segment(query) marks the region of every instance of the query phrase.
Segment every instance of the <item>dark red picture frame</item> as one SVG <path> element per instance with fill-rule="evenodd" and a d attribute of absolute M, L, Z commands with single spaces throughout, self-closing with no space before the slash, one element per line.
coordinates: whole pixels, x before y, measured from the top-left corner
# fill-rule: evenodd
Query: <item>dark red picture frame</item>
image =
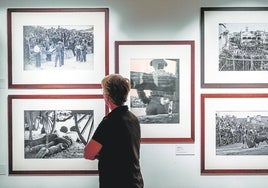
<path fill-rule="evenodd" d="M 265 149 L 264 146 L 256 147 L 251 148 L 247 147 L 244 148 L 240 142 L 230 143 L 230 151 L 224 144 L 225 150 L 224 149 L 225 154 L 222 153 L 217 156 L 216 152 L 216 140 L 214 146 L 212 142 L 216 139 L 216 132 L 214 135 L 213 132 L 215 131 L 216 127 L 215 113 L 221 111 L 233 114 L 243 112 L 242 116 L 245 120 L 248 117 L 243 114 L 249 113 L 247 114 L 254 113 L 252 114 L 261 113 L 267 113 L 268 109 L 266 105 L 268 101 L 268 94 L 266 93 L 261 94 L 253 93 L 252 94 L 248 93 L 244 94 L 238 93 L 233 94 L 227 93 L 212 93 L 210 94 L 201 94 L 201 163 L 201 174 L 206 175 L 259 175 L 263 174 L 264 175 L 268 174 L 268 168 L 266 168 L 261 164 L 265 163 L 263 159 L 268 157 L 268 156 L 263 154 L 259 154 L 261 149 Z M 249 105 L 252 104 L 256 104 L 256 106 L 250 106 L 248 109 L 245 105 Z M 255 155 L 245 154 L 246 151 L 250 153 L 255 152 Z M 239 104 L 243 104 L 243 101 L 246 104 L 238 108 Z M 212 105 L 214 109 L 209 109 Z M 248 112 L 248 110 L 252 109 L 252 112 Z M 235 162 L 231 163 L 229 162 L 235 160 Z M 220 106 L 228 106 L 227 108 Z M 225 153 L 229 151 L 229 155 Z M 225 102 L 221 102 L 222 99 Z M 226 125 L 231 125 L 230 123 Z M 221 158 L 216 158 L 219 156 Z"/>
<path fill-rule="evenodd" d="M 87 161 L 86 159 L 82 158 L 78 160 L 74 163 L 72 159 L 64 158 L 53 158 L 49 159 L 43 158 L 25 158 L 23 152 L 25 145 L 22 143 L 26 142 L 26 137 L 19 135 L 24 135 L 26 130 L 23 126 L 26 116 L 24 111 L 40 111 L 42 107 L 51 103 L 55 106 L 52 110 L 62 109 L 63 110 L 72 110 L 73 118 L 73 125 L 77 126 L 76 131 L 81 141 L 81 145 L 85 145 L 93 134 L 96 127 L 96 122 L 101 121 L 100 113 L 104 115 L 108 114 L 108 109 L 104 102 L 102 95 L 8 95 L 8 142 L 9 164 L 9 175 L 91 175 L 98 174 L 97 165 L 97 161 Z M 93 120 L 90 120 L 90 116 L 83 115 L 83 111 L 94 110 Z M 60 103 L 64 102 L 73 103 L 68 107 Z M 94 108 L 100 106 L 100 104 L 103 105 L 103 111 Z M 88 107 L 81 107 L 81 103 L 88 104 Z M 53 124 L 55 128 L 59 122 L 59 121 L 54 120 L 55 124 Z M 48 105 L 48 109 L 42 110 L 44 111 L 48 110 L 52 107 Z M 20 103 L 23 109 L 20 109 L 18 103 Z M 65 167 L 60 166 L 65 163 L 66 163 Z M 57 161 L 61 164 L 58 167 Z M 83 121 L 87 123 L 79 124 Z M 74 109 L 66 109 L 70 107 Z M 23 164 L 26 162 L 28 166 Z M 16 149 L 13 147 L 20 147 Z M 76 113 L 81 115 L 75 115 Z M 67 165 L 69 161 L 70 165 Z M 36 107 L 36 103 L 38 103 Z M 54 128 L 50 130 L 56 129 Z"/>
<path fill-rule="evenodd" d="M 189 94 L 190 98 L 187 104 L 189 108 L 190 119 L 188 120 L 189 124 L 181 126 L 186 126 L 190 133 L 190 135 L 184 136 L 186 135 L 175 137 L 167 137 L 164 135 L 157 137 L 152 136 L 146 137 L 141 138 L 142 143 L 193 143 L 195 139 L 195 131 L 194 118 L 195 114 L 194 109 L 194 96 L 195 90 L 194 86 L 195 82 L 194 83 L 195 75 L 195 42 L 190 40 L 191 41 L 115 41 L 115 72 L 121 74 L 122 73 L 122 65 L 129 62 L 120 62 L 120 56 L 122 55 L 121 48 L 130 46 L 134 48 L 137 47 L 142 47 L 146 49 L 151 46 L 158 46 L 164 50 L 162 51 L 168 50 L 167 47 L 170 48 L 177 47 L 185 45 L 185 46 L 189 47 L 189 61 L 182 63 L 187 63 L 189 66 L 189 70 L 179 70 L 187 72 L 187 79 L 190 80 L 189 90 L 185 91 Z M 152 48 L 152 53 L 154 51 Z"/>
<path fill-rule="evenodd" d="M 23 50 L 23 46 L 25 42 L 17 42 L 16 47 L 14 46 L 14 42 L 22 40 L 22 34 L 23 30 L 22 26 L 18 26 L 15 30 L 14 25 L 14 15 L 23 15 L 26 13 L 32 16 L 29 16 L 34 19 L 35 15 L 41 15 L 41 19 L 38 20 L 37 25 L 41 24 L 45 21 L 46 17 L 44 15 L 42 18 L 42 13 L 46 13 L 48 17 L 56 13 L 60 19 L 65 20 L 69 18 L 64 18 L 63 13 L 76 13 L 76 16 L 81 16 L 85 13 L 95 16 L 102 20 L 97 21 L 103 25 L 101 26 L 95 26 L 94 20 L 90 21 L 86 24 L 93 24 L 93 27 L 98 27 L 98 33 L 93 33 L 99 35 L 98 39 L 94 39 L 94 58 L 97 56 L 101 58 L 95 62 L 93 73 L 90 71 L 87 72 L 91 73 L 86 75 L 96 75 L 102 74 L 102 77 L 109 74 L 109 8 L 13 8 L 7 10 L 7 16 L 8 56 L 8 88 L 23 89 L 70 89 L 97 88 L 101 88 L 100 79 L 98 80 L 93 76 L 90 80 L 88 76 L 81 76 L 79 71 L 77 76 L 75 76 L 77 70 L 73 69 L 70 73 L 60 74 L 64 71 L 56 71 L 59 73 L 55 73 L 55 71 L 49 71 L 49 74 L 53 72 L 53 77 L 59 78 L 52 81 L 46 78 L 43 78 L 39 81 L 35 81 L 39 76 L 44 77 L 46 76 L 41 76 L 37 73 L 32 75 L 31 71 L 24 71 L 23 68 L 14 69 L 15 67 L 19 67 L 23 64 L 25 64 L 24 60 L 17 57 Z M 73 77 L 74 78 L 78 77 L 80 78 L 72 82 L 64 81 L 64 79 L 69 77 Z M 25 77 L 25 75 L 30 77 L 25 81 L 21 81 L 20 77 L 21 78 Z M 59 21 L 54 25 L 59 24 L 64 24 Z M 97 42 L 98 44 L 98 49 L 99 50 L 95 49 Z M 85 25 L 85 20 L 81 25 Z M 65 25 L 69 24 L 66 20 Z M 62 76 L 64 78 L 59 81 L 59 80 Z M 96 64 L 100 65 L 96 68 Z M 26 16 L 24 20 L 28 19 Z M 19 51 L 14 49 L 21 49 Z M 16 56 L 16 62 L 14 59 Z M 44 71 L 38 71 L 41 73 Z M 21 20 L 16 22 L 21 22 Z M 24 23 L 27 25 L 27 22 Z"/>
<path fill-rule="evenodd" d="M 226 28 L 226 24 L 230 23 L 241 24 L 245 24 L 244 29 L 242 30 L 232 31 L 232 34 L 245 32 L 247 24 L 261 24 L 266 22 L 259 20 L 265 17 L 260 15 L 262 13 L 266 13 L 268 9 L 267 7 L 201 7 L 200 11 L 201 41 L 201 82 L 200 84 L 202 88 L 267 88 L 268 86 L 267 81 L 262 78 L 266 78 L 267 69 L 259 71 L 260 67 L 268 65 L 267 63 L 259 67 L 260 61 L 266 62 L 266 58 L 262 60 L 261 48 L 257 50 L 255 48 L 254 52 L 258 51 L 255 58 L 255 54 L 250 55 L 250 54 L 243 55 L 244 52 L 236 52 L 235 48 L 240 49 L 236 47 L 241 45 L 234 45 L 234 48 L 227 49 L 228 53 L 230 53 L 230 58 L 228 54 L 226 59 L 222 57 L 223 60 L 233 62 L 231 70 L 223 71 L 218 70 L 222 68 L 214 65 L 218 65 L 220 60 L 219 56 L 225 56 L 225 52 L 220 55 L 219 47 L 221 42 L 228 34 L 230 29 Z M 251 62 L 252 69 L 243 70 L 241 67 L 241 61 L 243 64 Z M 251 32 L 259 30 L 258 28 L 250 27 Z M 246 14 L 254 20 L 249 20 L 242 15 L 247 15 Z M 222 26 L 221 31 L 220 30 L 220 25 Z M 259 68 L 255 69 L 254 66 Z M 232 42 L 228 42 L 230 45 Z M 266 50 L 264 50 L 264 51 L 266 55 Z M 249 79 L 247 78 L 255 78 L 253 79 Z"/>

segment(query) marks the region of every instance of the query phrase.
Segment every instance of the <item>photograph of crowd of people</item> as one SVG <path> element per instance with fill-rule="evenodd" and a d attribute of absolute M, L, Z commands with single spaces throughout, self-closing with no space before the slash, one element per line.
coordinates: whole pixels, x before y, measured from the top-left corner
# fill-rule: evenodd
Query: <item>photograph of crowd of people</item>
<path fill-rule="evenodd" d="M 179 59 L 142 59 L 131 59 L 130 66 L 130 70 L 131 90 L 130 94 L 131 102 L 130 101 L 131 110 L 139 119 L 142 124 L 156 124 L 175 123 L 179 123 L 180 116 L 179 115 Z"/>
<path fill-rule="evenodd" d="M 245 112 L 239 111 L 241 112 L 227 112 L 219 111 L 215 113 L 216 123 L 216 154 L 219 155 L 268 155 L 268 112 Z"/>
<path fill-rule="evenodd" d="M 268 23 L 219 23 L 219 65 L 218 70 L 221 71 L 268 71 Z"/>
<path fill-rule="evenodd" d="M 84 69 L 94 69 L 94 27 L 89 25 L 79 25 L 75 26 L 69 25 L 24 25 L 23 28 L 23 41 L 24 63 L 24 70 L 35 70 L 54 69 L 56 68 L 61 70 Z"/>
<path fill-rule="evenodd" d="M 24 110 L 24 155 L 26 159 L 39 158 L 44 158 L 48 159 L 57 158 L 83 158 L 83 151 L 86 143 L 90 136 L 93 132 L 94 112 L 93 110 Z"/>

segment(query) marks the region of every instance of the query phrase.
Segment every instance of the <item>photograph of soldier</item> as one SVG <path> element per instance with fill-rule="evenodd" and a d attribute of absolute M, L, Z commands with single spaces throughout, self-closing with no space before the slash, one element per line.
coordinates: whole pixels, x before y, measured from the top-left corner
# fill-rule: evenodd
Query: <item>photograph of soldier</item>
<path fill-rule="evenodd" d="M 40 44 L 38 42 L 34 45 L 34 49 L 33 49 L 36 62 L 35 66 L 37 67 L 41 67 L 41 51 Z"/>
<path fill-rule="evenodd" d="M 216 155 L 268 155 L 268 112 L 226 112 L 220 111 L 215 114 L 216 122 Z"/>
<path fill-rule="evenodd" d="M 55 48 L 55 67 L 59 66 L 60 67 L 64 65 L 64 47 L 62 41 L 58 41 L 58 42 Z"/>
<path fill-rule="evenodd" d="M 23 40 L 24 62 L 24 71 L 33 70 L 40 70 L 53 69 L 62 70 L 83 69 L 94 70 L 94 27 L 90 25 L 79 25 L 75 26 L 69 25 L 34 25 L 28 26 L 23 26 Z M 79 52 L 77 48 L 77 47 L 79 47 Z"/>
<path fill-rule="evenodd" d="M 94 113 L 93 110 L 25 110 L 24 113 L 24 154 L 25 158 L 83 158 L 83 151 L 88 138 L 89 138 L 93 130 L 93 117 Z"/>
<path fill-rule="evenodd" d="M 219 26 L 219 71 L 268 71 L 268 23 L 220 23 Z"/>
<path fill-rule="evenodd" d="M 179 59 L 132 59 L 130 63 L 130 70 L 131 90 L 130 94 L 131 100 L 131 111 L 139 118 L 140 122 L 144 124 L 169 123 L 179 123 Z"/>

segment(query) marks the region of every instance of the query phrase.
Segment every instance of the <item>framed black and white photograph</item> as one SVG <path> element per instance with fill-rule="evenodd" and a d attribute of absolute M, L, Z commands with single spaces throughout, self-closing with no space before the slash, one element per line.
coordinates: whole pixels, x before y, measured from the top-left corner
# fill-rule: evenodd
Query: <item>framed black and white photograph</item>
<path fill-rule="evenodd" d="M 264 88 L 268 87 L 268 79 L 267 75 L 268 69 L 268 24 L 266 18 L 268 15 L 268 8 L 266 7 L 214 7 L 203 7 L 201 10 L 201 86 L 204 88 Z"/>
<path fill-rule="evenodd" d="M 100 82 L 102 78 L 109 73 L 109 55 L 108 51 L 109 35 L 109 9 L 105 8 L 54 8 L 50 9 L 7 9 L 8 25 L 8 84 L 9 88 L 100 88 Z"/>
<path fill-rule="evenodd" d="M 194 140 L 194 78 L 194 41 L 115 41 L 115 72 L 120 74 L 130 79 L 131 85 L 130 97 L 128 102 L 130 109 L 138 118 L 141 124 L 142 142 L 193 142 Z"/>
<path fill-rule="evenodd" d="M 268 174 L 268 164 L 264 161 L 267 161 L 268 157 L 268 94 L 201 94 L 201 174 Z"/>
<path fill-rule="evenodd" d="M 46 175 L 55 174 L 97 174 L 97 161 L 91 161 L 84 159 L 83 155 L 84 147 L 92 136 L 97 126 L 108 111 L 104 103 L 103 95 L 8 95 L 8 117 L 9 147 L 9 175 L 25 175 L 29 174 L 33 175 L 48 174 Z"/>

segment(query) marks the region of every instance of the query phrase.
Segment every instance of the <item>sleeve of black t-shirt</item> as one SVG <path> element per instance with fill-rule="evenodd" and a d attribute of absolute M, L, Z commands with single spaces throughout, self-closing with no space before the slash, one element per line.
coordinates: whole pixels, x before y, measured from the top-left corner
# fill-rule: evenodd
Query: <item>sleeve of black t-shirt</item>
<path fill-rule="evenodd" d="M 105 123 L 105 121 L 106 123 L 105 118 L 99 125 L 93 135 L 92 139 L 96 141 L 102 145 L 106 144 L 105 143 L 105 138 L 107 138 L 107 133 Z"/>

